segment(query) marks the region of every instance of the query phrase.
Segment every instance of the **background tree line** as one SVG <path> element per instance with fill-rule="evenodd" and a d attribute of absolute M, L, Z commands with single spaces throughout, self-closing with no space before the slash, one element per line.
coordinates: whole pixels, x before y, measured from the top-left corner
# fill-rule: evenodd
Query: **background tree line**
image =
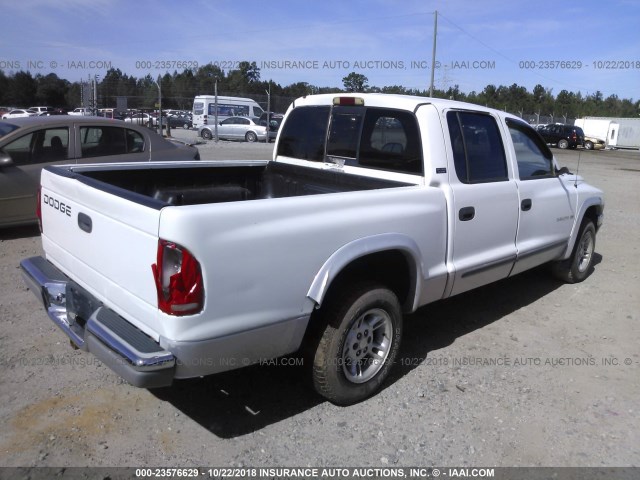
<path fill-rule="evenodd" d="M 191 109 L 194 96 L 200 94 L 213 94 L 216 82 L 219 95 L 247 96 L 255 99 L 266 107 L 267 91 L 271 92 L 271 110 L 283 112 L 293 98 L 308 94 L 345 92 L 378 92 L 428 96 L 428 90 L 411 89 L 398 85 L 380 87 L 369 86 L 367 77 L 359 73 L 353 72 L 343 78 L 344 89 L 314 86 L 304 81 L 285 86 L 272 82 L 261 80 L 260 71 L 255 62 L 241 62 L 238 69 L 225 72 L 217 66 L 210 64 L 180 72 L 166 73 L 160 78 L 164 108 Z M 586 116 L 637 117 L 640 113 L 640 100 L 622 99 L 615 95 L 605 98 L 600 91 L 587 95 L 562 90 L 554 96 L 553 91 L 539 84 L 530 92 L 524 87 L 514 83 L 510 86 L 487 85 L 481 92 L 461 92 L 458 85 L 445 89 L 434 89 L 434 97 L 465 101 L 507 111 L 518 115 L 537 113 L 544 116 L 564 116 L 570 118 Z M 52 73 L 45 75 L 21 71 L 7 74 L 0 70 L 0 106 L 26 107 L 40 105 L 71 109 L 82 105 L 81 94 L 81 82 L 71 82 Z M 149 75 L 139 78 L 125 74 L 119 69 L 111 68 L 103 77 L 98 79 L 98 106 L 103 107 L 116 107 L 116 97 L 128 97 L 128 108 L 153 108 L 158 98 L 157 79 Z"/>

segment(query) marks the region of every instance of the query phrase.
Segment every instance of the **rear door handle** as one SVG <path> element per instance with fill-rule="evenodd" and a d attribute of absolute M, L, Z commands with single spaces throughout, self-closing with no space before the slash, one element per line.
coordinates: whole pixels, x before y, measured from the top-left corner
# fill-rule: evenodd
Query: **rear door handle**
<path fill-rule="evenodd" d="M 532 200 L 530 199 L 523 199 L 521 203 L 521 210 L 524 211 L 528 211 L 531 209 L 532 205 Z"/>
<path fill-rule="evenodd" d="M 475 208 L 473 207 L 464 207 L 459 210 L 459 220 L 462 221 L 468 221 L 473 219 L 475 215 Z"/>

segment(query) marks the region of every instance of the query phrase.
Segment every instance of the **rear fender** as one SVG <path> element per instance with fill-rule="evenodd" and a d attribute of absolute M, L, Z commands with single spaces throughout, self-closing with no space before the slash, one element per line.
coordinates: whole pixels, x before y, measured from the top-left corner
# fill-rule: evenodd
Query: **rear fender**
<path fill-rule="evenodd" d="M 342 271 L 355 260 L 371 254 L 387 251 L 400 251 L 407 257 L 410 271 L 409 292 L 405 305 L 405 310 L 412 310 L 416 308 L 423 281 L 422 271 L 423 273 L 422 257 L 418 246 L 413 239 L 403 234 L 395 233 L 385 233 L 355 240 L 343 246 L 331 255 L 316 274 L 307 294 L 310 299 L 320 306 L 331 284 Z"/>

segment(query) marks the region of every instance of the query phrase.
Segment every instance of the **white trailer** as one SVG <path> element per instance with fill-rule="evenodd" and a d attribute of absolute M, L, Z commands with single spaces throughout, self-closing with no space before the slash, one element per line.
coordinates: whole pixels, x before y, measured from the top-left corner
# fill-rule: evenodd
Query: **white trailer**
<path fill-rule="evenodd" d="M 585 117 L 580 119 L 576 119 L 574 124 L 582 128 L 586 137 L 590 137 L 599 140 L 604 141 L 607 148 L 627 148 L 640 149 L 640 118 L 622 118 L 600 117 Z"/>

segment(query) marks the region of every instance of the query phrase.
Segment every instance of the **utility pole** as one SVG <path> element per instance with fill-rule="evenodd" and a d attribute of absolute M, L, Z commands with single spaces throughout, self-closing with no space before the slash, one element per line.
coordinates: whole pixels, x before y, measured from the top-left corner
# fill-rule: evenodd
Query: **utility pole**
<path fill-rule="evenodd" d="M 436 55 L 436 48 L 437 26 L 437 21 L 438 13 L 436 9 L 435 13 L 434 28 L 433 38 L 432 57 L 431 81 L 430 84 L 429 96 L 433 98 L 434 82 L 435 69 Z"/>
<path fill-rule="evenodd" d="M 97 85 L 98 75 L 94 75 L 93 84 L 93 113 L 94 115 L 98 115 L 98 104 L 97 89 Z"/>
<path fill-rule="evenodd" d="M 215 123 L 214 129 L 215 135 L 215 141 L 217 144 L 219 140 L 218 131 L 218 87 L 217 89 L 218 79 L 216 75 L 215 79 L 214 92 L 215 99 L 214 97 L 214 105 L 215 111 L 214 115 Z"/>
<path fill-rule="evenodd" d="M 267 108 L 266 127 L 266 136 L 265 143 L 269 143 L 270 120 L 270 105 L 271 87 L 270 82 L 269 80 L 268 85 L 269 86 L 268 91 L 264 91 L 267 93 Z"/>
<path fill-rule="evenodd" d="M 159 130 L 158 134 L 162 136 L 162 104 L 161 83 L 161 77 L 159 73 L 157 82 L 159 95 L 158 100 L 158 124 Z"/>

